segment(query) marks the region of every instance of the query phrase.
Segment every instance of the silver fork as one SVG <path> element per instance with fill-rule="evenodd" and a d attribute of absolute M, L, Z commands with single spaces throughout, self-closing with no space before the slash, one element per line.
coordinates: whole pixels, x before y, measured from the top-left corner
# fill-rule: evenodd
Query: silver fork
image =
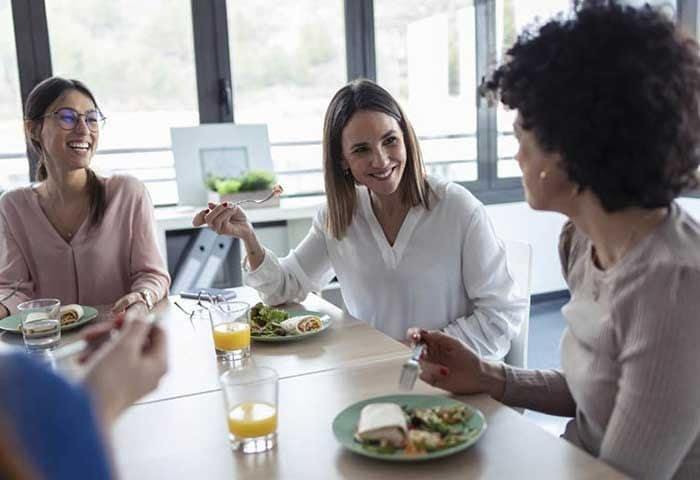
<path fill-rule="evenodd" d="M 412 390 L 420 372 L 419 360 L 424 348 L 424 343 L 419 343 L 414 349 L 410 358 L 405 361 L 402 367 L 399 382 L 399 390 Z"/>
<path fill-rule="evenodd" d="M 81 339 L 77 341 L 61 347 L 54 351 L 52 356 L 54 361 L 58 362 L 75 355 L 83 351 L 89 347 L 89 342 L 85 339 Z M 150 312 L 145 318 L 145 321 L 151 325 L 151 326 L 155 324 L 160 320 L 160 316 Z M 110 330 L 109 335 L 112 339 L 116 338 L 120 333 L 116 330 Z M 127 312 L 126 317 L 127 322 L 132 319 L 131 315 Z"/>
<path fill-rule="evenodd" d="M 256 200 L 252 199 L 247 199 L 232 203 L 231 207 L 232 206 L 238 206 L 247 203 L 261 204 L 282 193 L 282 187 L 278 185 L 275 185 L 270 193 L 265 197 L 261 199 Z"/>

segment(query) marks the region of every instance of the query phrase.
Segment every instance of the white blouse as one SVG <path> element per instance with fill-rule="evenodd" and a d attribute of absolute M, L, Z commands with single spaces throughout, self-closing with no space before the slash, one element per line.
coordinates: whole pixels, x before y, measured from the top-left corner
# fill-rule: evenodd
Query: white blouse
<path fill-rule="evenodd" d="M 332 237 L 325 228 L 326 206 L 320 209 L 308 234 L 288 256 L 280 260 L 267 249 L 261 266 L 251 272 L 244 260 L 244 283 L 258 290 L 266 303 L 274 305 L 302 301 L 310 291 L 318 291 L 336 275 L 349 314 L 368 323 L 396 340 L 404 340 L 407 328 L 415 326 L 427 329 L 439 329 L 464 341 L 484 358 L 502 359 L 509 350 L 511 340 L 518 334 L 524 318 L 527 300 L 518 290 L 508 269 L 504 247 L 496 235 L 483 205 L 469 192 L 457 184 L 429 177 L 428 181 L 434 193 L 429 211 L 422 206 L 413 207 L 408 213 L 392 247 L 388 242 L 372 209 L 367 187 L 357 186 L 358 207 L 343 239 L 339 241 Z"/>

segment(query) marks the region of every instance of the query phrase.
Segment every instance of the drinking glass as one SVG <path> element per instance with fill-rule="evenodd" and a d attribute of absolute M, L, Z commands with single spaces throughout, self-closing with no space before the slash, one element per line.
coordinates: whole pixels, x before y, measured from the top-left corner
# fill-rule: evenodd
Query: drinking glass
<path fill-rule="evenodd" d="M 230 440 L 232 449 L 241 451 L 245 453 L 260 453 L 271 449 L 276 445 L 277 433 L 278 376 L 275 370 L 265 367 L 251 367 L 241 369 L 231 369 L 220 376 L 220 381 L 224 395 Z"/>
<path fill-rule="evenodd" d="M 228 362 L 242 362 L 250 356 L 250 350 L 251 334 L 248 319 L 249 304 L 241 301 L 223 301 L 211 306 L 210 317 L 214 344 L 217 356 L 221 359 Z"/>
<path fill-rule="evenodd" d="M 56 299 L 38 299 L 25 302 L 18 305 L 18 309 L 20 313 L 23 337 L 26 348 L 30 351 L 41 351 L 54 349 L 57 345 L 60 339 L 61 334 L 60 321 L 60 300 Z"/>

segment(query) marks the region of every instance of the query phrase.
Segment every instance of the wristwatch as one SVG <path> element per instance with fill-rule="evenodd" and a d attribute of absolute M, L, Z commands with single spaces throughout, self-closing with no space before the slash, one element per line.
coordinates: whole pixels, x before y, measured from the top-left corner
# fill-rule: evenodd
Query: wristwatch
<path fill-rule="evenodd" d="M 153 294 L 149 289 L 144 288 L 138 292 L 142 299 L 146 305 L 148 312 L 152 310 L 154 305 Z"/>

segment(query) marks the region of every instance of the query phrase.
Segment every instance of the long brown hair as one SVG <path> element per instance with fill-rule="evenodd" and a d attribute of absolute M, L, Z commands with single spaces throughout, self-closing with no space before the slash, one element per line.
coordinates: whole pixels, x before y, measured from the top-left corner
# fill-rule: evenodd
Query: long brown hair
<path fill-rule="evenodd" d="M 28 95 L 25 105 L 25 134 L 28 147 L 40 158 L 37 170 L 37 179 L 41 181 L 49 177 L 44 160 L 45 154 L 37 134 L 43 124 L 43 119 L 50 105 L 69 90 L 75 90 L 90 98 L 98 111 L 99 108 L 94 96 L 84 83 L 77 80 L 58 77 L 50 77 L 37 84 Z M 100 224 L 105 213 L 106 207 L 106 196 L 105 187 L 91 168 L 86 168 L 87 178 L 87 186 L 90 204 L 90 226 L 94 227 Z"/>
<path fill-rule="evenodd" d="M 430 208 L 429 200 L 430 188 L 428 184 L 419 144 L 412 126 L 398 103 L 389 92 L 370 80 L 364 79 L 357 79 L 342 87 L 331 100 L 325 115 L 323 137 L 323 154 L 324 178 L 328 209 L 326 226 L 333 237 L 339 240 L 343 238 L 347 227 L 351 224 L 357 203 L 354 177 L 348 172 L 343 171 L 342 162 L 342 132 L 355 113 L 359 111 L 376 111 L 390 116 L 396 120 L 402 131 L 406 152 L 406 166 L 399 186 L 402 202 L 412 207 L 422 204 L 426 209 Z"/>

